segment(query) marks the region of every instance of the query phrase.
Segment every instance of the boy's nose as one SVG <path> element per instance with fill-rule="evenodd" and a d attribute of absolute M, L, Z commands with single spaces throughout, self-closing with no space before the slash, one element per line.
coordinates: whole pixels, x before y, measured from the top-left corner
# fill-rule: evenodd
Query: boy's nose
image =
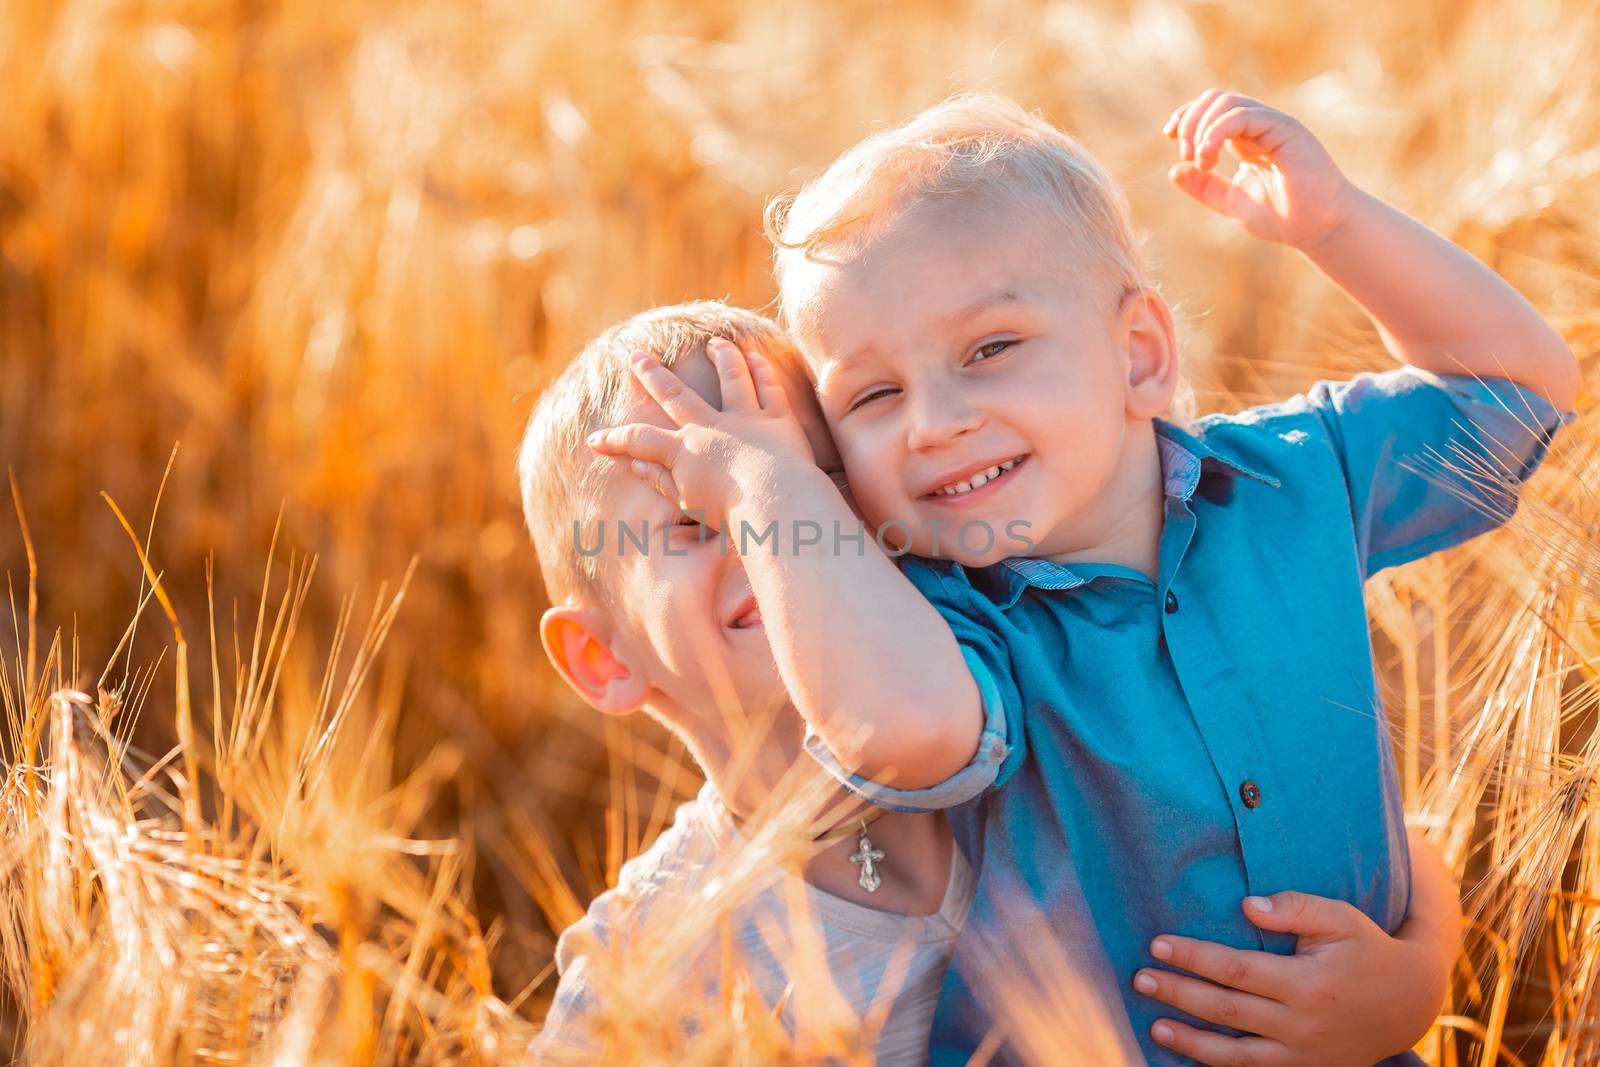
<path fill-rule="evenodd" d="M 978 428 L 982 423 L 982 415 L 971 405 L 965 402 L 954 392 L 928 390 L 912 398 L 909 407 L 907 434 L 907 445 L 913 452 L 941 447 L 955 438 Z"/>

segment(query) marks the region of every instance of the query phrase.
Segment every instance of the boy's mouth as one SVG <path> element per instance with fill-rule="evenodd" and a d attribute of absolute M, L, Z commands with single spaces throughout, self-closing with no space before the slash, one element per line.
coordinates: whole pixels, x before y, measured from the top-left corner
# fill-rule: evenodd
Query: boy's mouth
<path fill-rule="evenodd" d="M 942 476 L 935 488 L 923 494 L 921 499 L 939 503 L 965 501 L 978 491 L 1009 480 L 1013 473 L 1029 458 L 1028 454 L 1021 454 L 1000 462 L 966 469 L 953 475 Z"/>
<path fill-rule="evenodd" d="M 729 629 L 743 629 L 761 625 L 761 616 L 759 608 L 753 595 L 740 605 L 735 615 L 727 624 Z"/>

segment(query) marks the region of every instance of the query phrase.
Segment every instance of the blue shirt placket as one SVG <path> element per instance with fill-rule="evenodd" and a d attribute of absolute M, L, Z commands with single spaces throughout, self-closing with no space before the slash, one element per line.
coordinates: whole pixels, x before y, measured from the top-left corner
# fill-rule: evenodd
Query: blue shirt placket
<path fill-rule="evenodd" d="M 1189 596 L 1178 576 L 1200 521 L 1193 505 L 1201 477 L 1234 478 L 1233 472 L 1209 471 L 1190 452 L 1182 452 L 1192 465 L 1168 471 L 1165 521 L 1161 541 L 1157 610 L 1161 612 L 1162 648 L 1169 659 L 1205 749 L 1225 805 L 1231 810 L 1239 845 L 1240 875 L 1246 894 L 1262 893 L 1250 861 L 1270 817 L 1259 810 L 1270 785 L 1263 747 L 1255 736 L 1260 726 L 1253 709 L 1233 703 L 1219 707 L 1214 701 L 1218 694 L 1237 693 L 1238 665 L 1219 636 L 1226 621 L 1202 618 L 1203 598 Z M 1260 930 L 1242 918 L 1242 911 L 1236 927 L 1239 947 L 1291 952 L 1295 942 L 1293 935 Z M 1174 450 L 1163 448 L 1164 457 L 1175 464 Z M 1191 601 L 1187 614 L 1183 608 L 1186 598 Z"/>

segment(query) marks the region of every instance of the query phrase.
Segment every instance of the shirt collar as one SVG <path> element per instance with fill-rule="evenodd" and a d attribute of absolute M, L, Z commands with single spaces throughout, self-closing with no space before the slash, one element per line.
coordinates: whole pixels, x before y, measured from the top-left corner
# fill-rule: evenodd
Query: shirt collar
<path fill-rule="evenodd" d="M 1247 476 L 1274 488 L 1281 487 L 1279 480 L 1250 468 L 1230 454 L 1226 448 L 1220 448 L 1167 420 L 1156 418 L 1154 425 L 1164 476 L 1164 492 L 1167 497 L 1185 500 L 1191 499 L 1204 474 L 1214 472 Z"/>
<path fill-rule="evenodd" d="M 1280 480 L 1250 468 L 1224 448 L 1208 442 L 1193 433 L 1161 418 L 1153 420 L 1163 475 L 1163 493 L 1169 500 L 1190 501 L 1206 475 L 1246 476 L 1275 489 L 1281 486 Z M 1085 585 L 1096 578 L 1132 573 L 1109 565 L 1068 565 L 1040 559 L 1012 558 L 982 569 L 969 569 L 951 561 L 946 561 L 953 574 L 964 578 L 1004 610 L 1011 608 L 1028 587 L 1055 590 L 1070 589 Z"/>

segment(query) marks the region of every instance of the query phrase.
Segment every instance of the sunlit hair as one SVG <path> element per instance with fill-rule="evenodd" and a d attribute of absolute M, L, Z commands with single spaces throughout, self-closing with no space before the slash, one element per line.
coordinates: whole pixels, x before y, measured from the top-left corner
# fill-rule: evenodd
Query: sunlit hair
<path fill-rule="evenodd" d="M 517 471 L 524 516 L 536 550 L 551 602 L 586 594 L 610 604 L 601 575 L 600 554 L 579 554 L 573 541 L 574 521 L 588 538 L 593 536 L 607 469 L 616 465 L 593 452 L 585 441 L 592 431 L 626 422 L 633 408 L 646 397 L 629 368 L 629 355 L 636 350 L 651 352 L 669 369 L 684 358 L 703 351 L 711 338 L 727 338 L 742 349 L 753 348 L 780 362 L 791 361 L 790 343 L 774 321 L 715 300 L 654 308 L 614 325 L 590 341 L 541 395 L 533 408 L 519 448 Z"/>
<path fill-rule="evenodd" d="M 1131 226 L 1126 200 L 1109 175 L 1073 137 L 1002 96 L 974 91 L 953 96 L 896 127 L 873 134 L 853 146 L 796 194 L 783 194 L 770 201 L 765 212 L 765 231 L 774 245 L 781 322 L 792 329 L 804 327 L 808 310 L 786 276 L 798 258 L 847 261 L 863 253 L 895 223 L 920 206 L 957 198 L 983 206 L 1014 207 L 1035 213 L 1047 224 L 1057 225 L 1079 261 L 1088 264 L 1107 301 L 1116 302 L 1130 289 L 1153 286 Z M 1192 394 L 1181 384 L 1170 413 L 1181 420 L 1192 417 Z"/>

